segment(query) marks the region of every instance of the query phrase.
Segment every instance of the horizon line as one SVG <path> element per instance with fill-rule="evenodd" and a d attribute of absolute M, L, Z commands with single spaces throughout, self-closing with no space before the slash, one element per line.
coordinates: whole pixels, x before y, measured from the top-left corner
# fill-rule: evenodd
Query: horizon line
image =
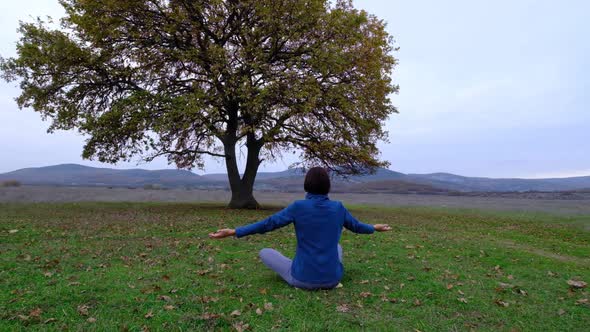
<path fill-rule="evenodd" d="M 494 179 L 498 180 L 503 179 L 543 180 L 544 179 L 561 179 L 585 177 L 590 177 L 590 170 L 566 172 L 560 172 L 538 173 L 529 177 L 501 177 L 479 176 L 469 176 L 457 174 L 455 173 L 442 171 L 426 173 L 406 173 L 386 168 L 381 167 L 382 169 L 407 175 L 421 175 L 446 174 L 470 178 L 479 178 Z M 61 164 L 56 164 L 41 166 L 36 166 L 24 167 L 9 171 L 0 173 L 0 175 L 25 169 L 42 168 L 71 165 L 97 169 L 106 169 L 123 171 L 128 170 L 157 171 L 171 170 L 188 171 L 198 176 L 217 175 L 227 175 L 227 172 L 217 172 L 200 174 L 192 170 L 177 168 L 170 168 L 148 169 L 136 167 L 137 168 L 115 168 L 116 164 L 111 167 L 92 166 L 76 163 L 59 163 Z M 288 168 L 278 171 L 259 171 L 258 173 L 278 173 L 287 171 L 291 169 L 298 169 L 296 168 Z M 240 173 L 241 176 L 244 173 Z"/>

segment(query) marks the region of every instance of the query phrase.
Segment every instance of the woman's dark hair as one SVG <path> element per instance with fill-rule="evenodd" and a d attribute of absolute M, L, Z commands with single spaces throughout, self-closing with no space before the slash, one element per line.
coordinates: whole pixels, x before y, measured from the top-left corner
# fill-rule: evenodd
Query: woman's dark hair
<path fill-rule="evenodd" d="M 314 194 L 328 195 L 331 186 L 330 182 L 330 178 L 327 171 L 322 167 L 314 167 L 309 169 L 306 175 L 304 183 L 304 190 L 309 193 Z"/>

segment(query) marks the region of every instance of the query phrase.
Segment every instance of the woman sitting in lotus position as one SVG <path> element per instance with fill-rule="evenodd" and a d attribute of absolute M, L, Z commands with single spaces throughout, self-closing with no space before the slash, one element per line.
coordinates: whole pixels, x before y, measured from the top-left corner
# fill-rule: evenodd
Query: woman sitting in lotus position
<path fill-rule="evenodd" d="M 329 289 L 337 286 L 343 276 L 342 249 L 339 243 L 343 226 L 354 233 L 370 234 L 376 231 L 388 231 L 392 229 L 386 224 L 369 225 L 360 222 L 354 218 L 340 202 L 330 200 L 327 195 L 330 190 L 330 178 L 325 169 L 320 167 L 313 167 L 306 173 L 304 188 L 307 193 L 305 200 L 296 201 L 281 211 L 259 222 L 234 229 L 222 229 L 208 235 L 212 238 L 221 238 L 232 236 L 241 237 L 257 233 L 265 233 L 289 224 L 294 223 L 297 241 L 297 248 L 293 262 L 276 250 L 266 248 L 261 250 L 259 255 L 263 263 L 278 274 L 291 286 L 307 289 Z"/>

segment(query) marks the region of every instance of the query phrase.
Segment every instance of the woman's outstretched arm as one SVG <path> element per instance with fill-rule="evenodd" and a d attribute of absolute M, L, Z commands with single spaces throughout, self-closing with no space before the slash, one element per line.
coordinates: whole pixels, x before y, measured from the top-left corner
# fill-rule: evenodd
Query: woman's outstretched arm
<path fill-rule="evenodd" d="M 236 232 L 235 229 L 220 229 L 215 232 L 209 234 L 209 237 L 219 239 L 231 236 L 234 236 Z"/>
<path fill-rule="evenodd" d="M 381 232 L 390 231 L 392 228 L 387 224 L 375 224 L 373 226 L 376 231 Z"/>
<path fill-rule="evenodd" d="M 221 229 L 213 233 L 209 233 L 209 237 L 219 239 L 231 236 L 241 237 L 253 234 L 262 234 L 287 225 L 293 222 L 295 218 L 294 215 L 295 209 L 292 204 L 275 214 L 261 221 L 234 229 Z"/>
<path fill-rule="evenodd" d="M 355 233 L 366 234 L 371 234 L 375 231 L 382 232 L 391 230 L 390 226 L 386 224 L 378 224 L 372 225 L 363 223 L 359 221 L 351 215 L 349 211 L 342 205 L 342 207 L 344 210 L 344 227 L 351 231 Z"/>

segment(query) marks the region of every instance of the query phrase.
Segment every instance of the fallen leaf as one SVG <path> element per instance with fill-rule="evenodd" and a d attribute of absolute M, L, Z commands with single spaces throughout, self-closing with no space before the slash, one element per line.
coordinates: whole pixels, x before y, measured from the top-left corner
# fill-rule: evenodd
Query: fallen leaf
<path fill-rule="evenodd" d="M 567 312 L 563 309 L 559 309 L 558 311 L 558 315 L 561 316 L 565 314 Z"/>
<path fill-rule="evenodd" d="M 143 316 L 147 319 L 152 318 L 154 315 L 152 310 L 149 311 Z"/>
<path fill-rule="evenodd" d="M 47 271 L 42 274 L 46 277 L 52 277 L 53 275 L 53 273 L 49 271 Z"/>
<path fill-rule="evenodd" d="M 365 284 L 369 283 L 369 280 L 363 280 L 359 283 L 361 284 Z"/>
<path fill-rule="evenodd" d="M 413 303 L 414 306 L 421 306 L 422 304 L 422 303 L 419 299 L 415 299 Z"/>
<path fill-rule="evenodd" d="M 205 296 L 201 298 L 201 300 L 203 303 L 216 302 L 220 299 L 213 297 Z"/>
<path fill-rule="evenodd" d="M 259 293 L 263 295 L 266 295 L 267 293 L 267 289 L 263 288 L 259 290 Z"/>
<path fill-rule="evenodd" d="M 498 299 L 494 301 L 498 306 L 504 307 L 508 307 L 509 305 L 509 303 L 504 301 L 500 299 Z"/>
<path fill-rule="evenodd" d="M 29 312 L 29 316 L 33 318 L 38 318 L 40 317 L 42 313 L 42 309 L 41 308 L 38 308 L 34 309 Z"/>
<path fill-rule="evenodd" d="M 87 316 L 89 314 L 88 309 L 89 309 L 88 305 L 87 305 L 83 304 L 85 305 L 80 305 L 77 307 L 77 311 L 80 315 L 85 316 Z"/>
<path fill-rule="evenodd" d="M 514 279 L 513 275 L 509 275 L 508 274 L 507 279 L 512 280 Z"/>
<path fill-rule="evenodd" d="M 341 288 L 344 286 L 342 285 L 344 284 L 340 283 L 334 288 Z"/>
<path fill-rule="evenodd" d="M 16 316 L 21 320 L 26 321 L 30 318 L 29 317 L 21 314 L 21 315 Z"/>
<path fill-rule="evenodd" d="M 255 312 L 256 312 L 257 315 L 262 315 L 263 311 L 259 308 L 257 308 Z"/>
<path fill-rule="evenodd" d="M 551 271 L 548 271 L 547 274 L 549 277 L 556 277 L 557 275 L 557 274 Z"/>
<path fill-rule="evenodd" d="M 175 306 L 171 305 L 164 305 L 164 310 L 171 311 L 169 310 L 174 310 L 175 308 Z"/>
<path fill-rule="evenodd" d="M 588 298 L 582 298 L 584 299 L 579 299 L 574 303 L 577 305 L 582 305 L 589 304 L 589 302 Z"/>
<path fill-rule="evenodd" d="M 169 279 L 171 278 L 167 275 L 163 275 L 162 278 L 162 280 L 167 281 L 171 280 Z"/>
<path fill-rule="evenodd" d="M 240 314 L 242 313 L 238 310 L 235 310 L 231 312 L 230 315 L 230 316 L 234 317 L 242 315 Z"/>
<path fill-rule="evenodd" d="M 459 298 L 458 297 L 458 301 L 464 303 L 468 303 L 466 299 L 463 297 Z"/>
<path fill-rule="evenodd" d="M 207 270 L 200 270 L 196 272 L 198 275 L 202 276 L 211 272 L 213 270 L 209 269 L 205 269 Z"/>
<path fill-rule="evenodd" d="M 89 317 L 87 320 L 87 322 L 91 323 L 95 323 L 96 322 L 96 318 L 92 317 Z"/>
<path fill-rule="evenodd" d="M 572 288 L 579 288 L 577 289 L 585 288 L 587 285 L 587 283 L 581 280 L 573 280 L 571 279 L 567 281 L 567 284 Z"/>
<path fill-rule="evenodd" d="M 220 315 L 219 314 L 205 313 L 201 316 L 202 319 L 207 320 L 216 319 L 220 317 Z"/>
<path fill-rule="evenodd" d="M 350 307 L 346 304 L 341 304 L 336 307 L 336 310 L 339 312 L 345 313 L 350 311 Z"/>
<path fill-rule="evenodd" d="M 454 286 L 451 284 L 447 284 L 446 289 L 449 290 L 453 288 Z"/>
<path fill-rule="evenodd" d="M 458 290 L 458 294 L 463 295 L 464 295 L 464 292 L 460 290 Z"/>
<path fill-rule="evenodd" d="M 235 323 L 231 326 L 238 332 L 242 332 L 245 331 L 249 329 L 249 324 L 246 324 L 242 322 L 237 322 L 239 323 Z"/>
<path fill-rule="evenodd" d="M 48 324 L 54 322 L 58 321 L 57 320 L 56 318 L 50 318 L 48 319 L 43 322 L 44 324 Z"/>
<path fill-rule="evenodd" d="M 160 300 L 167 302 L 171 302 L 172 300 L 173 299 L 169 296 L 165 295 L 161 295 L 157 298 Z"/>
<path fill-rule="evenodd" d="M 8 234 L 13 234 L 18 232 L 20 230 L 16 229 L 13 229 L 8 231 L 10 233 Z"/>
<path fill-rule="evenodd" d="M 414 276 L 410 276 L 406 279 L 409 281 L 414 281 L 415 279 L 415 277 Z"/>
<path fill-rule="evenodd" d="M 366 298 L 371 296 L 373 294 L 369 292 L 361 292 L 360 295 L 361 297 Z"/>
<path fill-rule="evenodd" d="M 264 309 L 268 311 L 272 311 L 273 309 L 273 304 L 269 302 L 268 302 L 264 304 Z"/>

